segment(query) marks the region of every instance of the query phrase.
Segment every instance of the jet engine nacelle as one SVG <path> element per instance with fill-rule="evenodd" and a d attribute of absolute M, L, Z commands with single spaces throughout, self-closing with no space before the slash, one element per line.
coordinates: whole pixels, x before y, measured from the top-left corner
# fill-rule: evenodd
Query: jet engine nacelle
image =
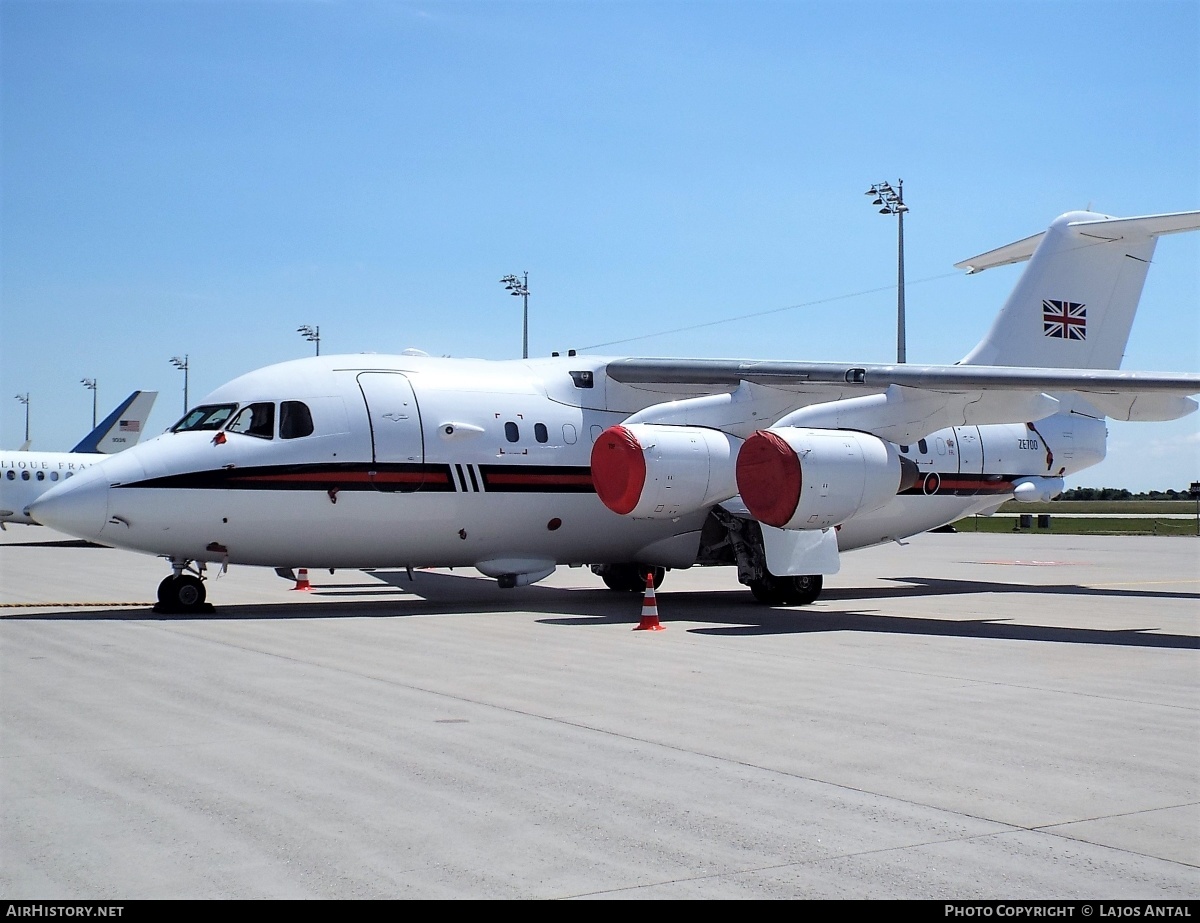
<path fill-rule="evenodd" d="M 795 530 L 824 529 L 838 524 L 858 514 L 880 508 L 917 479 L 916 465 L 900 455 L 896 446 L 870 434 L 853 431 L 782 427 L 758 431 L 745 440 L 736 462 L 736 480 L 743 503 L 756 519 L 770 526 Z"/>
<path fill-rule="evenodd" d="M 591 474 L 599 498 L 612 511 L 635 518 L 670 519 L 701 510 L 736 495 L 735 460 L 741 439 L 715 429 L 657 424 L 629 424 L 610 427 L 597 438 L 591 453 Z"/>

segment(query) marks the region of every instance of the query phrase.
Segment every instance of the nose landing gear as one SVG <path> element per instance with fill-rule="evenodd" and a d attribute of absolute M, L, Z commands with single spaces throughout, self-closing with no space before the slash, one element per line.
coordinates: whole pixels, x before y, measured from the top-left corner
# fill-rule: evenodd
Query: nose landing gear
<path fill-rule="evenodd" d="M 158 603 L 154 607 L 154 611 L 162 613 L 179 614 L 190 614 L 212 611 L 213 607 L 206 603 L 206 589 L 203 580 L 203 564 L 197 569 L 189 562 L 172 560 L 173 574 L 165 578 L 160 584 L 157 591 Z M 185 572 L 190 568 L 194 573 Z"/>

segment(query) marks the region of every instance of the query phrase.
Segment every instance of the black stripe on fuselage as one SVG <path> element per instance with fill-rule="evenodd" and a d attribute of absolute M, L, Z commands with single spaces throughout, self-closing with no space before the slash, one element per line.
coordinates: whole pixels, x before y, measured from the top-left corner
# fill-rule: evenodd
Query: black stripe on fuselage
<path fill-rule="evenodd" d="M 223 468 L 159 477 L 116 485 L 121 488 L 187 489 L 196 490 L 346 491 L 451 492 L 469 491 L 543 493 L 594 493 L 589 467 L 582 466 L 483 465 L 479 467 L 483 485 L 477 483 L 474 465 L 459 466 L 455 472 L 449 464 L 328 463 L 311 465 L 291 465 Z"/>
<path fill-rule="evenodd" d="M 118 485 L 124 488 L 148 488 L 214 490 L 262 490 L 291 491 L 295 490 L 432 491 L 454 492 L 455 488 L 448 465 L 367 463 L 326 463 L 325 464 L 233 467 L 171 475 Z"/>

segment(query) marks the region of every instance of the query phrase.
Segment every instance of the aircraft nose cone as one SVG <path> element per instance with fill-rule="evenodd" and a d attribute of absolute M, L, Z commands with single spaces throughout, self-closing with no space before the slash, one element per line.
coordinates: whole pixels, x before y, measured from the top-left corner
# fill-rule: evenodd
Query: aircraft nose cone
<path fill-rule="evenodd" d="M 51 528 L 79 538 L 93 540 L 98 538 L 108 519 L 108 480 L 97 471 L 90 470 L 80 473 L 42 495 L 29 506 L 29 515 L 34 521 Z"/>

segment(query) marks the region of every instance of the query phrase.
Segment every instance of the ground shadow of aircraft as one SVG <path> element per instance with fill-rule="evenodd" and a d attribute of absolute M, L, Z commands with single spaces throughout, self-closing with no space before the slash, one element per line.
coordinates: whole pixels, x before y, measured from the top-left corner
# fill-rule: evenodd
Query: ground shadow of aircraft
<path fill-rule="evenodd" d="M 858 600 L 1011 593 L 1097 596 L 1133 601 L 1200 598 L 1200 594 L 1144 589 L 1131 590 L 1068 585 L 1030 586 L 1025 584 L 907 577 L 891 578 L 903 586 L 862 589 L 844 588 L 830 590 L 819 605 L 790 608 L 765 608 L 754 603 L 742 587 L 711 591 L 658 592 L 660 623 L 686 622 L 690 633 L 720 636 L 757 636 L 823 632 L 847 632 L 1033 641 L 1154 648 L 1200 649 L 1200 636 L 1161 633 L 1144 629 L 1097 629 L 1035 625 L 1003 619 L 921 618 L 853 607 Z M 492 580 L 453 573 L 416 571 L 410 579 L 405 571 L 374 571 L 374 582 L 323 586 L 316 584 L 303 602 L 232 605 L 193 615 L 162 614 L 144 609 L 116 608 L 8 616 L 8 619 L 56 621 L 140 621 L 285 620 L 355 618 L 395 618 L 484 614 L 506 615 L 515 611 L 546 614 L 538 623 L 564 627 L 627 625 L 632 629 L 639 623 L 643 598 L 640 594 L 534 585 L 498 592 Z M 364 594 L 381 598 L 364 600 Z"/>

